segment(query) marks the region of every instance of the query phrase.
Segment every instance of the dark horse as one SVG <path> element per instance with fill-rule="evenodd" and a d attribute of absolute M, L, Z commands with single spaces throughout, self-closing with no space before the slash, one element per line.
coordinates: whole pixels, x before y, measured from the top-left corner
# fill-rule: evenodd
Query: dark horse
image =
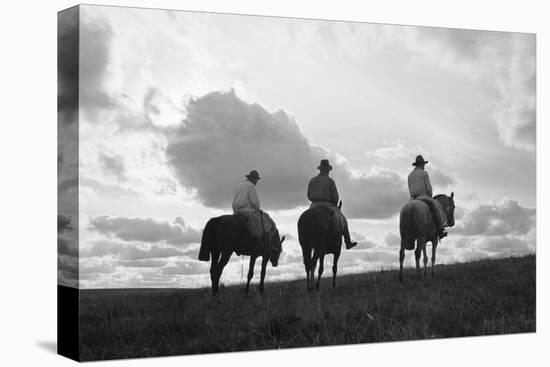
<path fill-rule="evenodd" d="M 250 256 L 250 262 L 246 287 L 244 292 L 248 293 L 250 282 L 253 276 L 255 262 L 258 257 L 262 257 L 261 277 L 260 286 L 260 294 L 264 292 L 264 284 L 267 262 L 271 261 L 273 267 L 277 266 L 280 255 L 282 251 L 282 243 L 286 237 L 279 238 L 279 233 L 276 228 L 268 235 L 264 236 L 260 244 L 254 244 L 251 238 L 246 220 L 242 215 L 223 215 L 219 217 L 212 218 L 207 222 L 202 235 L 201 246 L 199 254 L 199 260 L 204 261 L 209 261 L 211 256 L 212 260 L 210 270 L 213 294 L 217 294 L 219 287 L 219 282 L 223 269 L 228 262 L 233 252 L 239 255 L 246 255 Z"/>
<path fill-rule="evenodd" d="M 400 266 L 399 277 L 400 281 L 403 282 L 403 263 L 405 255 L 405 250 L 411 250 L 415 249 L 415 255 L 417 275 L 420 276 L 420 257 L 422 252 L 424 256 L 424 278 L 426 275 L 426 268 L 428 260 L 426 249 L 426 242 L 432 242 L 432 257 L 431 259 L 432 277 L 436 276 L 434 270 L 436 250 L 439 240 L 436 226 L 433 217 L 427 204 L 421 200 L 410 200 L 402 209 L 400 213 L 400 227 L 401 243 L 399 255 Z M 454 193 L 448 196 L 442 194 L 434 197 L 434 200 L 438 201 L 442 208 L 446 219 L 445 227 L 451 227 L 455 225 L 454 216 L 455 205 L 454 202 Z"/>
<path fill-rule="evenodd" d="M 307 279 L 307 289 L 310 290 L 315 280 L 315 271 L 317 260 L 319 260 L 319 265 L 318 278 L 315 284 L 316 289 L 319 289 L 320 281 L 324 268 L 324 258 L 326 254 L 333 254 L 333 287 L 336 286 L 337 263 L 341 252 L 342 239 L 342 235 L 333 229 L 332 218 L 333 213 L 329 208 L 323 207 L 315 207 L 307 210 L 301 215 L 298 221 L 298 226 L 299 242 L 302 249 L 303 258 Z M 340 201 L 339 208 L 343 205 Z"/>

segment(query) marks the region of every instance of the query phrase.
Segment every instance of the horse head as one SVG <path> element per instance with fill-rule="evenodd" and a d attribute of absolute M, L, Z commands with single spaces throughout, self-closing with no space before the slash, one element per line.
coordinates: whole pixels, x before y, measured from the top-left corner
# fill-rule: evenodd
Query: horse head
<path fill-rule="evenodd" d="M 271 246 L 270 261 L 273 267 L 277 267 L 278 266 L 278 262 L 280 255 L 282 252 L 282 244 L 285 240 L 285 236 L 281 237 L 280 239 L 278 230 L 274 230 L 271 235 L 270 242 Z"/>
<path fill-rule="evenodd" d="M 438 201 L 441 205 L 445 213 L 447 220 L 447 226 L 452 228 L 455 224 L 454 213 L 455 209 L 454 196 L 454 192 L 452 192 L 450 196 L 444 195 L 444 194 L 436 196 L 434 199 L 438 200 Z"/>

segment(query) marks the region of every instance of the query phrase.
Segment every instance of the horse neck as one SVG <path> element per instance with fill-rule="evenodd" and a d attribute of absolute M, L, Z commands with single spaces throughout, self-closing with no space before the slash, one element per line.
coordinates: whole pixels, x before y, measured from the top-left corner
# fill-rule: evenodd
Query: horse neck
<path fill-rule="evenodd" d="M 443 210 L 443 214 L 445 215 L 445 220 L 447 220 L 449 216 L 449 214 L 447 210 L 449 206 L 448 204 L 449 202 L 449 197 L 443 194 L 439 194 L 434 197 L 434 201 L 435 199 L 441 206 Z"/>

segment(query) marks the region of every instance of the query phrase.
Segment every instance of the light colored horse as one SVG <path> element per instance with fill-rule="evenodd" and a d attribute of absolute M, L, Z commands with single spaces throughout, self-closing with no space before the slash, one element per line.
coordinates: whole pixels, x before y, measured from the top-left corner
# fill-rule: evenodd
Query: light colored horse
<path fill-rule="evenodd" d="M 432 254 L 431 261 L 432 277 L 436 276 L 434 268 L 436 257 L 436 251 L 439 241 L 438 232 L 428 205 L 423 200 L 417 199 L 408 201 L 402 209 L 400 213 L 400 225 L 401 245 L 399 255 L 400 266 L 399 279 L 403 283 L 403 263 L 405 255 L 405 250 L 415 250 L 415 255 L 417 276 L 420 276 L 420 257 L 422 252 L 424 256 L 424 278 L 426 275 L 426 270 L 428 259 L 426 251 L 426 242 L 432 242 Z M 445 215 L 446 222 L 445 227 L 451 227 L 455 225 L 454 216 L 455 205 L 454 202 L 454 193 L 448 196 L 442 194 L 433 197 L 441 206 Z"/>

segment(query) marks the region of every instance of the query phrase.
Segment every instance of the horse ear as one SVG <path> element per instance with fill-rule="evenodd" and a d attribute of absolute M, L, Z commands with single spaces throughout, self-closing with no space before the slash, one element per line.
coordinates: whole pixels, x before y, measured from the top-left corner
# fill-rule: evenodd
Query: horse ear
<path fill-rule="evenodd" d="M 283 243 L 285 239 L 285 235 L 283 235 L 280 241 L 282 245 L 282 243 Z"/>
<path fill-rule="evenodd" d="M 452 192 L 450 197 L 451 197 L 452 200 L 454 197 L 454 192 Z"/>

